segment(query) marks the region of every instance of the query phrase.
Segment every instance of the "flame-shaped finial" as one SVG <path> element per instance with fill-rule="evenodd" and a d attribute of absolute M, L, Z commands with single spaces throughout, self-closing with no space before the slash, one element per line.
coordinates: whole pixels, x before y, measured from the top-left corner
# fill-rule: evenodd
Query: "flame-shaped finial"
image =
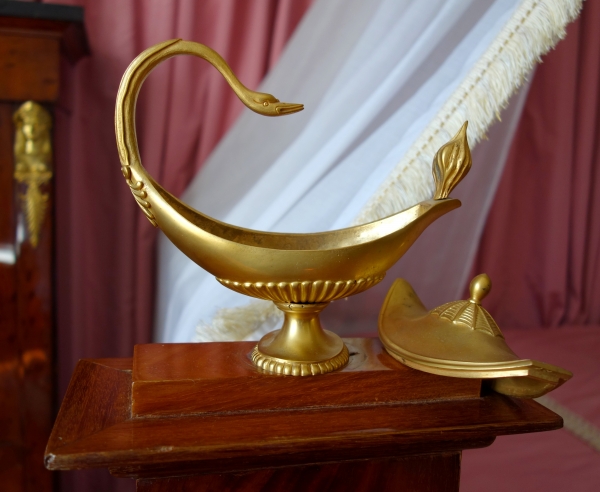
<path fill-rule="evenodd" d="M 450 193 L 456 186 L 466 175 L 471 168 L 472 162 L 470 150 L 467 139 L 467 130 L 468 122 L 465 122 L 456 135 L 448 142 L 439 149 L 434 158 L 432 171 L 435 182 L 436 188 L 434 199 L 443 199 L 448 197 Z"/>

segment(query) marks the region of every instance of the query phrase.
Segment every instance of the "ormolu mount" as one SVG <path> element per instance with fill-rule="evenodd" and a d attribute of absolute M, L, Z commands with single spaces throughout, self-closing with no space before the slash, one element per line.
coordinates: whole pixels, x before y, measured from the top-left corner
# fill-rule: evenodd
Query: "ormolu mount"
<path fill-rule="evenodd" d="M 117 142 L 124 177 L 141 209 L 153 225 L 161 228 L 173 243 L 194 262 L 215 276 L 220 283 L 237 292 L 254 297 L 273 301 L 286 317 L 282 328 L 266 335 L 255 348 L 251 358 L 255 364 L 266 371 L 289 375 L 314 375 L 330 372 L 345 365 L 349 359 L 348 351 L 340 337 L 333 333 L 322 329 L 318 315 L 331 301 L 362 292 L 381 281 L 389 268 L 397 262 L 428 225 L 444 214 L 460 206 L 459 200 L 447 198 L 449 193 L 470 168 L 471 158 L 466 137 L 466 123 L 452 140 L 440 149 L 434 161 L 435 197 L 389 217 L 366 224 L 341 230 L 310 234 L 274 233 L 246 229 L 221 222 L 199 212 L 179 200 L 159 185 L 142 166 L 135 133 L 135 106 L 139 91 L 145 78 L 161 62 L 178 54 L 190 54 L 205 59 L 221 73 L 244 104 L 257 113 L 268 116 L 280 116 L 294 113 L 303 109 L 301 104 L 280 103 L 273 95 L 252 91 L 243 86 L 225 62 L 216 52 L 201 44 L 180 40 L 170 40 L 147 49 L 134 60 L 124 74 L 117 97 L 115 119 Z"/>

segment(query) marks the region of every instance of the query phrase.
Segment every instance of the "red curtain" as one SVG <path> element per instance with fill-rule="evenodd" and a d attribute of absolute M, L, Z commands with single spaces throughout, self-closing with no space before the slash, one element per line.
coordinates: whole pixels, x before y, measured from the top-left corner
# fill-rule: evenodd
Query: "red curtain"
<path fill-rule="evenodd" d="M 492 294 L 484 302 L 501 327 L 554 326 L 572 324 L 600 324 L 600 2 L 587 1 L 579 19 L 568 27 L 568 34 L 537 68 L 524 110 L 481 242 L 473 271 L 489 273 L 493 282 Z"/>
<path fill-rule="evenodd" d="M 61 400 L 77 360 L 83 358 L 131 356 L 133 345 L 151 341 L 154 308 L 156 231 L 139 211 L 121 175 L 114 134 L 114 106 L 120 79 L 127 66 L 141 51 L 158 42 L 178 37 L 207 44 L 222 54 L 245 85 L 255 89 L 280 54 L 286 42 L 312 0 L 219 0 L 163 2 L 141 2 L 68 0 L 60 2 L 85 6 L 85 23 L 92 54 L 73 67 L 64 64 L 60 99 L 55 116 L 57 258 L 56 265 L 57 332 L 59 396 Z M 137 108 L 137 126 L 140 150 L 145 167 L 172 193 L 180 194 L 214 147 L 244 107 L 219 74 L 207 63 L 194 57 L 178 57 L 159 66 L 144 85 Z M 117 487 L 106 473 L 74 472 L 65 475 L 61 490 L 107 491 Z M 130 481 L 119 481 L 119 488 L 130 489 Z"/>

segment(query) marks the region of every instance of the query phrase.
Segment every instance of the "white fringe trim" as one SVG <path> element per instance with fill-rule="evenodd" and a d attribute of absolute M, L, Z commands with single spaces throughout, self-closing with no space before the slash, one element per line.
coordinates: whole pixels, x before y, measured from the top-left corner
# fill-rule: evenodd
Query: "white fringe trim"
<path fill-rule="evenodd" d="M 196 329 L 196 335 L 192 341 L 197 342 L 230 341 L 238 341 L 258 338 L 279 326 L 283 319 L 283 313 L 270 301 L 257 300 L 243 306 L 231 308 L 224 308 L 217 311 L 211 324 L 200 322 Z"/>
<path fill-rule="evenodd" d="M 465 121 L 469 121 L 469 142 L 474 144 L 484 137 L 486 130 L 507 104 L 511 95 L 518 89 L 542 55 L 551 49 L 566 33 L 566 25 L 576 18 L 581 8 L 582 0 L 524 0 L 499 34 L 471 70 L 465 79 L 414 143 L 386 180 L 355 219 L 353 225 L 374 221 L 396 213 L 432 196 L 433 182 L 431 175 L 431 163 L 436 151 L 452 137 Z"/>
<path fill-rule="evenodd" d="M 465 121 L 469 121 L 469 141 L 472 146 L 485 136 L 486 130 L 507 104 L 511 95 L 518 89 L 542 55 L 551 49 L 566 33 L 565 26 L 576 18 L 582 6 L 582 0 L 523 0 L 509 21 L 443 107 L 413 144 L 389 176 L 355 219 L 353 225 L 364 223 L 383 218 L 405 209 L 418 202 L 433 196 L 432 160 L 438 148 L 449 140 Z M 211 325 L 201 322 L 198 326 L 195 341 L 241 340 L 256 337 L 272 328 L 283 316 L 270 301 L 253 301 L 249 305 L 218 310 Z"/>
<path fill-rule="evenodd" d="M 595 425 L 578 414 L 570 410 L 547 395 L 535 399 L 539 402 L 561 416 L 563 419 L 565 429 L 576 437 L 584 442 L 596 451 L 600 452 L 600 428 L 596 427 Z"/>

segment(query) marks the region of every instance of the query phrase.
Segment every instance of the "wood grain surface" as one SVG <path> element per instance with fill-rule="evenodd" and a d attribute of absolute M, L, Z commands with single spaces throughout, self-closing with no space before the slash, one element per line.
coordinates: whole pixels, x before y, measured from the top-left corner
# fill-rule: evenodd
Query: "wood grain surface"
<path fill-rule="evenodd" d="M 206 492 L 210 491 L 229 492 L 275 492 L 280 491 L 293 492 L 316 491 L 341 492 L 396 492 L 400 491 L 413 492 L 455 492 L 459 491 L 460 467 L 460 452 L 434 455 L 422 455 L 406 458 L 337 463 L 331 464 L 288 467 L 233 474 L 215 474 L 178 478 L 154 479 L 143 479 L 138 481 L 136 491 L 141 492 Z"/>
<path fill-rule="evenodd" d="M 420 372 L 403 365 L 388 355 L 378 338 L 344 339 L 350 353 L 350 363 L 341 370 L 316 377 L 280 376 L 259 372 L 248 357 L 256 342 L 227 342 L 196 344 L 149 344 L 135 346 L 133 364 L 132 415 L 137 416 L 161 416 L 200 413 L 295 409 L 317 407 L 337 407 L 349 405 L 365 405 L 417 401 L 480 398 L 481 380 L 442 377 Z"/>
<path fill-rule="evenodd" d="M 18 228 L 26 228 L 18 195 L 24 191 L 23 186 L 15 182 L 13 150 L 14 132 L 12 116 L 18 105 L 0 102 L 0 245 L 3 251 L 0 265 L 0 483 L 3 491 L 46 491 L 52 488 L 52 477 L 43 466 L 43 453 L 52 425 L 53 414 L 52 355 L 52 208 L 53 197 L 51 192 L 48 201 L 48 211 L 41 226 L 38 246 L 34 248 L 27 239 L 26 233 L 20 238 L 16 237 Z"/>
<path fill-rule="evenodd" d="M 0 79 L 0 99 L 4 100 L 25 101 L 30 99 L 39 102 L 53 102 L 58 98 L 59 74 L 60 35 L 55 33 L 47 34 L 43 32 L 37 35 L 30 32 L 25 33 L 0 28 Z"/>
<path fill-rule="evenodd" d="M 493 394 L 462 400 L 451 399 L 412 403 L 382 403 L 296 410 L 226 412 L 201 415 L 183 415 L 164 417 L 132 417 L 130 411 L 131 400 L 132 364 L 130 360 L 83 360 L 77 366 L 46 450 L 46 466 L 51 469 L 106 467 L 117 477 L 147 478 L 249 471 L 267 468 L 332 463 L 351 460 L 370 460 L 424 454 L 457 452 L 463 449 L 487 446 L 499 435 L 550 430 L 562 427 L 560 417 L 533 401 L 519 400 Z"/>
<path fill-rule="evenodd" d="M 54 413 L 53 356 L 53 184 L 43 185 L 49 196 L 37 246 L 33 247 L 28 238 L 27 226 L 19 198 L 25 191 L 25 185 L 16 183 L 13 176 L 15 169 L 13 150 L 15 136 L 12 115 L 24 101 L 29 100 L 47 104 L 57 100 L 59 87 L 59 55 L 61 47 L 74 60 L 87 51 L 82 22 L 60 21 L 61 6 L 55 20 L 35 18 L 41 8 L 47 13 L 56 10 L 55 6 L 6 1 L 0 10 L 0 268 L 0 489 L 4 492 L 45 492 L 53 489 L 53 475 L 43 467 L 44 450 L 51 430 Z M 6 14 L 16 9 L 20 12 L 35 11 L 27 18 Z M 77 7 L 66 7 L 72 11 L 83 11 Z M 54 168 L 60 173 L 60 162 Z"/>

